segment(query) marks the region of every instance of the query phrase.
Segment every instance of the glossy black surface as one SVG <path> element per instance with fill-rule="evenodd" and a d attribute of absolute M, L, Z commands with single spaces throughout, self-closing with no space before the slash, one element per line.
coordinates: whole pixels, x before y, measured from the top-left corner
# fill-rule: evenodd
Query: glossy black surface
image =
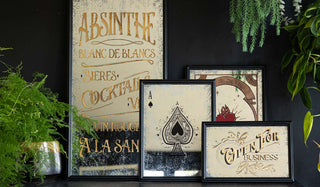
<path fill-rule="evenodd" d="M 117 187 L 160 187 L 164 186 L 169 187 L 299 187 L 303 186 L 301 184 L 297 182 L 293 183 L 266 183 L 262 184 L 258 183 L 211 183 L 189 182 L 123 182 L 119 181 L 115 182 L 101 181 L 57 181 L 53 182 L 50 182 L 38 185 L 38 186 L 47 187 L 86 187 L 90 186 L 99 187 L 110 187 L 108 186 Z M 36 186 L 36 184 L 27 184 L 26 187 L 31 187 Z"/>

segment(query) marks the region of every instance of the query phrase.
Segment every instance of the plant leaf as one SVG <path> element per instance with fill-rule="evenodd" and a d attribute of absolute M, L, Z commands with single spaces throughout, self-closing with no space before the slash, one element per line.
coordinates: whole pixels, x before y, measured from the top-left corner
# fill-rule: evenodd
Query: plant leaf
<path fill-rule="evenodd" d="M 313 21 L 311 25 L 310 30 L 314 36 L 317 36 L 315 37 L 319 36 L 319 25 L 320 19 L 318 18 L 320 18 L 318 15 Z"/>
<path fill-rule="evenodd" d="M 316 82 L 320 82 L 320 66 L 318 66 L 316 67 L 315 80 Z"/>
<path fill-rule="evenodd" d="M 302 44 L 302 43 L 305 37 L 311 35 L 310 29 L 298 29 L 298 32 L 296 34 L 297 40 L 298 38 L 298 43 L 301 51 L 302 49 L 303 51 Z"/>
<path fill-rule="evenodd" d="M 0 51 L 11 50 L 14 48 L 1 48 L 0 46 Z"/>
<path fill-rule="evenodd" d="M 320 151 L 319 153 L 319 159 L 317 167 L 317 168 L 320 173 Z M 318 146 L 316 147 L 320 148 L 320 146 L 314 139 L 313 142 Z"/>
<path fill-rule="evenodd" d="M 307 22 L 307 18 L 304 16 L 303 15 L 299 21 L 298 19 L 299 23 L 298 25 L 299 27 L 303 25 Z"/>
<path fill-rule="evenodd" d="M 310 35 L 306 35 L 301 41 L 300 43 L 301 45 L 300 46 L 302 50 L 306 50 L 309 49 L 309 46 L 311 42 L 310 41 L 311 36 Z"/>
<path fill-rule="evenodd" d="M 304 16 L 304 17 L 309 18 L 313 16 L 316 11 L 317 7 L 313 6 L 309 8 L 305 11 Z"/>
<path fill-rule="evenodd" d="M 291 93 L 292 95 L 293 91 L 295 84 L 294 76 L 291 74 L 289 77 L 287 84 L 287 88 L 290 93 Z"/>
<path fill-rule="evenodd" d="M 319 161 L 317 167 L 318 171 L 320 172 L 320 152 L 319 154 Z"/>
<path fill-rule="evenodd" d="M 295 87 L 292 94 L 292 101 L 293 99 L 297 93 L 301 90 L 305 83 L 306 79 L 306 74 L 302 71 L 300 72 L 299 73 L 298 78 L 296 80 Z"/>
<path fill-rule="evenodd" d="M 291 50 L 289 51 L 287 51 L 283 57 L 282 59 L 281 70 L 282 71 L 289 65 L 292 60 L 293 56 L 294 58 L 294 52 L 293 54 Z"/>
<path fill-rule="evenodd" d="M 300 63 L 303 59 L 304 57 L 303 53 L 301 53 L 297 58 L 295 62 L 294 63 L 292 73 L 294 76 L 296 72 L 298 68 L 297 68 Z"/>
<path fill-rule="evenodd" d="M 296 30 L 299 26 L 300 25 L 295 25 L 291 24 L 293 25 L 289 25 L 282 27 L 282 28 L 289 32 Z"/>
<path fill-rule="evenodd" d="M 313 48 L 316 49 L 320 49 L 320 37 L 316 37 L 315 39 L 314 37 L 313 44 Z"/>
<path fill-rule="evenodd" d="M 309 20 L 305 25 L 304 28 L 310 28 L 313 22 L 317 16 L 314 16 L 310 19 Z"/>
<path fill-rule="evenodd" d="M 314 68 L 314 66 L 315 64 L 309 62 L 306 68 L 305 72 L 306 74 L 312 72 Z"/>
<path fill-rule="evenodd" d="M 306 53 L 306 55 L 302 55 L 303 58 L 300 63 L 296 62 L 294 65 L 293 70 L 295 70 L 292 72 L 294 76 L 295 71 L 298 72 L 298 75 L 296 81 L 295 79 L 295 84 L 294 89 L 292 93 L 292 101 L 294 97 L 300 90 L 301 90 L 305 83 L 306 79 L 306 69 L 309 63 L 308 63 L 311 53 L 311 52 L 309 49 Z"/>
<path fill-rule="evenodd" d="M 299 91 L 301 92 L 299 92 L 303 103 L 307 108 L 311 110 L 312 104 L 312 102 L 308 91 L 306 87 L 304 87 Z"/>
<path fill-rule="evenodd" d="M 315 81 L 317 69 L 317 66 L 315 62 L 313 69 L 313 80 Z"/>
<path fill-rule="evenodd" d="M 304 133 L 304 141 L 305 145 L 307 145 L 306 143 L 310 134 L 313 124 L 313 116 L 312 116 L 310 111 L 308 111 L 305 116 L 304 121 L 303 127 Z"/>

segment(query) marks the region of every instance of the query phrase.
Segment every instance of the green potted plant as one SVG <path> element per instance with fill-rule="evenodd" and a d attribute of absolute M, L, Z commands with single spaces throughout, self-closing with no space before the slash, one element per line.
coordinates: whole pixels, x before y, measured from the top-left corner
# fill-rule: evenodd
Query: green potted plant
<path fill-rule="evenodd" d="M 291 45 L 291 49 L 285 54 L 282 60 L 282 70 L 290 65 L 291 67 L 291 72 L 287 84 L 288 91 L 292 94 L 292 99 L 299 93 L 304 105 L 309 109 L 305 115 L 303 127 L 304 131 L 304 142 L 307 146 L 307 141 L 313 125 L 313 118 L 320 116 L 320 114 L 312 114 L 312 100 L 309 94 L 309 90 L 313 89 L 320 93 L 320 0 L 317 0 L 308 6 L 306 10 L 300 13 L 296 21 L 282 28 L 289 32 Z M 313 81 L 313 85 L 306 84 L 306 79 L 309 75 Z M 320 172 L 320 161 L 319 159 L 318 169 Z"/>
<path fill-rule="evenodd" d="M 92 121 L 80 116 L 76 108 L 66 103 L 58 101 L 58 96 L 49 89 L 44 86 L 47 76 L 39 73 L 35 74 L 33 82 L 26 82 L 21 75 L 21 64 L 16 69 L 1 61 L 2 65 L 6 66 L 7 70 L 3 72 L 0 78 L 0 145 L 1 149 L 0 154 L 0 183 L 6 186 L 26 183 L 26 179 L 33 180 L 31 179 L 39 178 L 43 180 L 46 169 L 54 165 L 56 157 L 54 152 L 59 151 L 64 154 L 66 154 L 61 144 L 57 150 L 56 140 L 65 138 L 58 132 L 59 129 L 69 127 L 65 119 L 72 113 L 75 126 L 74 129 L 80 133 L 85 132 L 94 135 L 92 127 Z M 49 165 L 43 165 L 44 160 L 47 164 L 49 160 Z"/>

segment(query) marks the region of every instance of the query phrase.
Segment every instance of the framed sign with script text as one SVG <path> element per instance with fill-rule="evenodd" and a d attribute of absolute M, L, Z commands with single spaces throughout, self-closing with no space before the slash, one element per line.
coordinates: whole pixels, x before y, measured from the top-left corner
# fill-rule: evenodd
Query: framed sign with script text
<path fill-rule="evenodd" d="M 138 179 L 139 146 L 140 142 L 139 137 L 139 80 L 144 79 L 166 79 L 166 54 L 165 21 L 165 0 L 70 0 L 71 9 L 70 44 L 70 94 L 71 98 L 70 103 L 76 106 L 80 111 L 82 116 L 96 121 L 92 125 L 98 137 L 94 137 L 87 135 L 80 135 L 70 131 L 69 167 L 68 175 L 75 178 L 85 176 L 89 177 L 134 178 Z"/>
<path fill-rule="evenodd" d="M 203 181 L 208 182 L 294 182 L 292 131 L 291 122 L 203 122 L 202 167 Z"/>
<path fill-rule="evenodd" d="M 216 93 L 217 102 L 216 121 L 261 121 L 265 120 L 264 111 L 264 97 L 263 92 L 264 66 L 187 66 L 187 79 L 215 79 L 217 88 Z"/>
<path fill-rule="evenodd" d="M 170 81 L 165 80 L 161 81 L 155 80 L 143 80 L 140 84 L 141 87 L 140 92 L 140 103 L 141 151 L 140 176 L 142 180 L 167 180 L 171 181 L 178 180 L 182 181 L 201 180 L 201 129 L 202 121 L 214 121 L 215 100 L 214 96 L 215 88 L 215 82 L 211 80 Z"/>

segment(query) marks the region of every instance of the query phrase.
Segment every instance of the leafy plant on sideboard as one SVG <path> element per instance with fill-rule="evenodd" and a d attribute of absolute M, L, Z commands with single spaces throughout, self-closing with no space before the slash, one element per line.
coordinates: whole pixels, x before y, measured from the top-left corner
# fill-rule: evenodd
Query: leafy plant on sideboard
<path fill-rule="evenodd" d="M 290 65 L 291 71 L 287 84 L 288 91 L 292 94 L 292 99 L 299 93 L 304 105 L 309 109 L 304 118 L 303 131 L 304 129 L 304 142 L 307 146 L 307 141 L 313 125 L 313 119 L 320 116 L 320 114 L 312 114 L 312 100 L 309 93 L 310 90 L 315 90 L 320 93 L 320 0 L 317 0 L 310 4 L 306 10 L 300 13 L 296 21 L 289 25 L 283 28 L 290 33 L 289 34 L 291 44 L 291 48 L 284 56 L 282 60 L 282 70 Z M 306 80 L 309 75 L 313 81 L 313 85 L 309 85 Z M 320 172 L 320 161 L 319 159 L 318 169 Z"/>
<path fill-rule="evenodd" d="M 5 186 L 12 185 L 22 185 L 27 179 L 31 180 L 35 178 L 43 179 L 44 177 L 38 170 L 36 164 L 39 160 L 39 150 L 37 146 L 34 146 L 36 142 L 49 141 L 65 138 L 59 132 L 59 128 L 64 128 L 69 126 L 65 121 L 69 114 L 74 115 L 74 124 L 76 124 L 74 130 L 80 133 L 85 132 L 94 136 L 91 125 L 92 121 L 80 116 L 76 108 L 66 103 L 58 101 L 58 95 L 54 93 L 49 89 L 44 86 L 47 76 L 39 73 L 34 74 L 34 78 L 32 82 L 25 81 L 21 74 L 22 66 L 12 67 L 0 60 L 2 66 L 6 66 L 6 70 L 0 76 L 0 161 L 0 184 Z M 62 146 L 60 146 L 61 152 L 65 154 Z M 6 48 L 0 48 L 0 51 L 7 50 Z"/>

